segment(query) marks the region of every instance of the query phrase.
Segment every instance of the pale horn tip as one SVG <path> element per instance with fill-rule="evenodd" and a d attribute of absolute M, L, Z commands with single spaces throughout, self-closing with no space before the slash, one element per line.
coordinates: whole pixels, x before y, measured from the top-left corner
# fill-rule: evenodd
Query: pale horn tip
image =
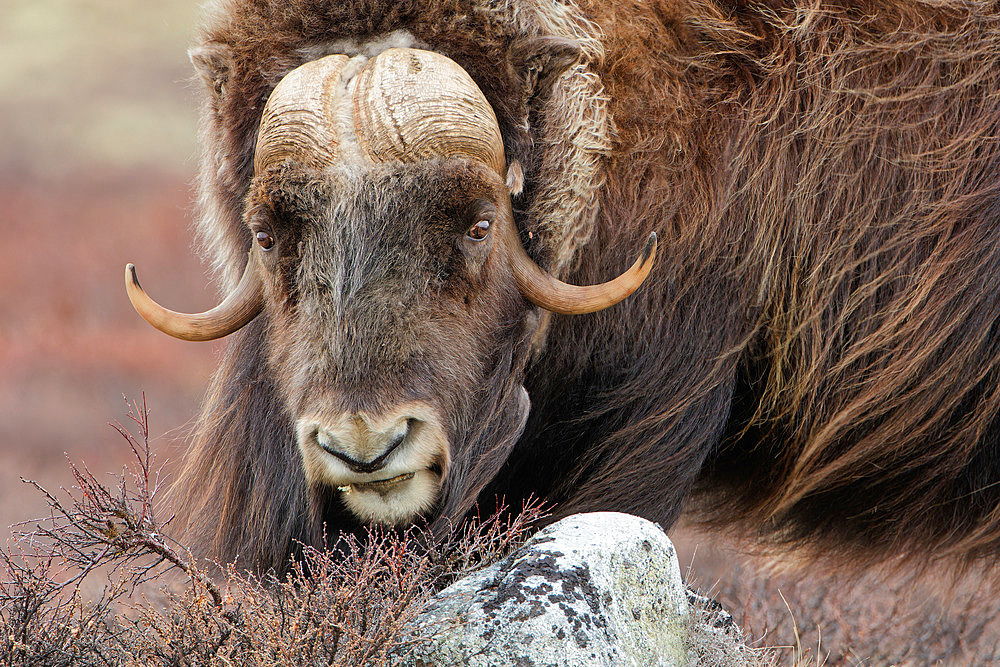
<path fill-rule="evenodd" d="M 657 248 L 657 236 L 655 232 L 651 232 L 648 238 L 641 257 L 642 259 L 641 264 L 643 265 L 654 260 Z"/>
<path fill-rule="evenodd" d="M 136 270 L 135 265 L 131 263 L 127 263 L 125 267 L 125 283 L 126 291 L 130 299 L 135 306 L 135 295 L 137 292 L 141 293 L 142 289 L 139 283 Z"/>
<path fill-rule="evenodd" d="M 205 341 L 212 340 L 231 334 L 248 323 L 260 313 L 263 307 L 262 285 L 252 262 L 248 262 L 239 284 L 220 304 L 208 311 L 192 314 L 181 313 L 166 309 L 151 299 L 140 286 L 134 265 L 130 263 L 125 267 L 125 286 L 129 300 L 142 318 L 155 328 L 175 338 L 191 341 Z"/>
<path fill-rule="evenodd" d="M 148 320 L 141 306 L 141 302 L 147 298 L 139 282 L 135 265 L 131 263 L 127 263 L 125 267 L 125 284 L 126 292 L 131 302 L 136 309 L 144 318 Z"/>

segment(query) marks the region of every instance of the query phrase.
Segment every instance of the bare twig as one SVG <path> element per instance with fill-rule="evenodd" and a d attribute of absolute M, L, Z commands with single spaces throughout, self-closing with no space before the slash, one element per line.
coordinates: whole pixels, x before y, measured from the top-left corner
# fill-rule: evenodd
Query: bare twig
<path fill-rule="evenodd" d="M 120 423 L 112 424 L 131 449 L 132 461 L 105 485 L 85 465 L 70 464 L 72 486 L 55 495 L 34 481 L 23 480 L 45 498 L 49 511 L 46 517 L 21 524 L 0 557 L 0 629 L 0 664 L 93 665 L 146 664 L 279 664 L 386 665 L 401 660 L 408 650 L 428 637 L 414 635 L 410 624 L 432 595 L 458 577 L 507 555 L 520 544 L 543 514 L 538 503 L 530 503 L 519 513 L 501 512 L 455 526 L 440 543 L 419 528 L 401 531 L 376 527 L 359 537 L 345 536 L 328 548 L 301 547 L 301 555 L 283 579 L 257 578 L 232 566 L 224 569 L 224 588 L 203 571 L 189 550 L 166 536 L 170 520 L 157 516 L 155 501 L 162 479 L 149 445 L 148 410 L 144 399 L 127 407 L 135 435 Z M 187 583 L 180 589 L 165 589 L 165 602 L 152 604 L 138 586 L 165 585 L 164 573 L 180 571 Z M 101 573 L 109 579 L 96 598 L 84 596 L 82 583 Z"/>

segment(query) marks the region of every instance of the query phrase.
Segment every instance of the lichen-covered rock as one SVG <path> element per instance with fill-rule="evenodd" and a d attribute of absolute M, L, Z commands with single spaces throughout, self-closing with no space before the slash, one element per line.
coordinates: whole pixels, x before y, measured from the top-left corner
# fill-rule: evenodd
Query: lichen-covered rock
<path fill-rule="evenodd" d="M 633 666 L 672 666 L 686 664 L 685 639 L 690 616 L 686 592 L 673 546 L 657 524 L 627 514 L 604 512 L 571 516 L 544 529 L 510 557 L 493 566 L 459 581 L 437 595 L 429 609 L 418 619 L 414 631 L 417 636 L 435 635 L 432 643 L 420 647 L 412 662 L 418 665 L 522 666 L 529 667 L 596 665 Z"/>

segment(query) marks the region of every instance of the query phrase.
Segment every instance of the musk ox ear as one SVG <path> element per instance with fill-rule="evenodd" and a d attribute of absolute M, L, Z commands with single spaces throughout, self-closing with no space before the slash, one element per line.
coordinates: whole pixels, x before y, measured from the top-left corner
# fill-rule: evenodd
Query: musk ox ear
<path fill-rule="evenodd" d="M 582 59 L 582 47 L 577 41 L 565 38 L 548 36 L 536 36 L 517 40 L 511 45 L 510 56 L 512 65 L 524 75 L 533 89 L 532 96 L 547 95 L 555 81 L 568 69 Z"/>
<path fill-rule="evenodd" d="M 197 74 L 216 97 L 221 99 L 224 95 L 225 87 L 233 67 L 234 55 L 230 46 L 217 42 L 209 42 L 202 45 L 190 48 L 188 52 L 189 58 Z"/>

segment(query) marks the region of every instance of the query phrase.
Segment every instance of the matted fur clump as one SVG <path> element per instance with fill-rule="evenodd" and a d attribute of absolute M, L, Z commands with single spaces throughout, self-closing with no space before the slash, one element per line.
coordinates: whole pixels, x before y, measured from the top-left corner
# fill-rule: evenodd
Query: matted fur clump
<path fill-rule="evenodd" d="M 664 249 L 646 287 L 614 308 L 587 316 L 539 318 L 534 357 L 524 366 L 532 407 L 526 430 L 482 497 L 538 494 L 558 504 L 554 518 L 584 510 L 624 510 L 670 526 L 695 491 L 693 509 L 701 519 L 810 553 L 854 560 L 994 557 L 1000 547 L 1000 330 L 1000 233 L 996 224 L 1000 209 L 1000 19 L 987 3 L 803 1 L 754 3 L 695 0 L 675 2 L 353 2 L 220 0 L 211 5 L 193 60 L 206 81 L 201 231 L 226 290 L 238 279 L 251 238 L 241 218 L 259 116 L 268 93 L 288 70 L 323 55 L 406 44 L 441 51 L 468 70 L 497 112 L 508 158 L 524 166 L 525 189 L 513 205 L 528 251 L 560 276 L 577 284 L 597 283 L 624 266 L 652 230 Z M 209 396 L 178 486 L 194 532 L 223 557 L 247 552 L 264 567 L 282 562 L 295 539 L 308 539 L 309 501 L 278 390 L 261 353 L 268 323 L 261 318 L 234 336 Z"/>

